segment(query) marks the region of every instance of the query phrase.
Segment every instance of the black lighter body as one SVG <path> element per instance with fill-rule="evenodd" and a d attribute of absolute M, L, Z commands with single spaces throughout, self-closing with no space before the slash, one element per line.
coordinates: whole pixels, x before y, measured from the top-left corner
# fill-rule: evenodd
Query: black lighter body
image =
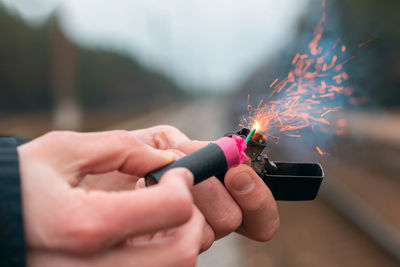
<path fill-rule="evenodd" d="M 269 188 L 276 200 L 297 201 L 312 200 L 316 197 L 324 175 L 321 165 L 316 163 L 271 162 L 267 156 L 266 149 L 265 137 L 256 133 L 249 142 L 245 151 L 246 154 L 251 161 L 251 166 Z M 210 143 L 209 145 L 188 155 L 165 167 L 159 169 L 150 173 L 145 177 L 146 185 L 150 185 L 158 183 L 164 173 L 172 168 L 181 167 L 189 169 L 194 174 L 194 183 L 196 184 L 210 177 L 215 176 L 223 183 L 225 174 L 231 164 L 227 160 L 223 149 L 215 143 Z M 238 132 L 225 135 L 231 137 L 235 135 L 242 137 L 246 137 L 250 131 L 245 128 Z"/>
<path fill-rule="evenodd" d="M 246 150 L 246 154 L 251 160 L 251 166 L 269 188 L 276 200 L 293 201 L 298 201 L 313 200 L 317 195 L 322 181 L 324 177 L 324 173 L 322 167 L 319 163 L 308 163 L 286 162 L 270 161 L 267 154 L 266 137 L 256 133 L 250 141 Z M 247 136 L 250 131 L 244 127 L 243 129 L 235 133 L 227 134 L 227 136 L 234 134 L 241 136 Z"/>

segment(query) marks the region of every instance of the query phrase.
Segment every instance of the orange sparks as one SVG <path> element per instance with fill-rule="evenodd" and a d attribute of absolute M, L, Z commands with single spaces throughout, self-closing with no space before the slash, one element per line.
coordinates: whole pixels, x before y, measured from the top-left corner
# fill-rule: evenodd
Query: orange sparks
<path fill-rule="evenodd" d="M 327 93 L 329 94 L 325 94 L 318 96 L 321 98 L 330 97 L 334 97 L 334 93 Z"/>
<path fill-rule="evenodd" d="M 378 38 L 378 35 L 376 35 L 374 36 L 368 40 L 362 43 L 358 44 L 358 48 L 360 48 L 371 42 L 375 39 Z"/>
<path fill-rule="evenodd" d="M 279 135 L 284 135 L 292 137 L 301 137 L 301 130 L 307 128 L 324 133 L 332 133 L 338 135 L 344 134 L 344 128 L 347 122 L 341 119 L 331 122 L 327 119 L 332 119 L 336 117 L 326 115 L 340 110 L 345 99 L 349 102 L 355 104 L 368 101 L 364 98 L 358 98 L 352 97 L 354 88 L 345 84 L 349 78 L 349 74 L 343 70 L 345 64 L 355 57 L 346 57 L 347 46 L 340 44 L 340 37 L 333 46 L 328 46 L 333 50 L 326 50 L 320 41 L 324 32 L 323 25 L 327 16 L 324 11 L 320 20 L 314 30 L 313 39 L 309 42 L 307 53 L 296 53 L 291 62 L 291 67 L 287 76 L 279 81 L 275 79 L 269 86 L 272 90 L 269 102 L 260 101 L 257 106 L 248 105 L 249 116 L 243 118 L 240 125 L 251 129 L 257 124 L 257 132 L 263 132 L 268 139 L 279 140 Z M 316 146 L 318 153 L 322 155 L 328 154 Z"/>
<path fill-rule="evenodd" d="M 349 99 L 349 103 L 353 105 L 364 104 L 368 102 L 370 100 L 366 97 L 365 96 L 361 97 L 357 97 L 359 98 L 354 97 L 350 97 Z"/>
<path fill-rule="evenodd" d="M 339 38 L 338 38 L 334 45 L 333 44 L 332 49 L 335 49 L 339 43 L 341 39 Z"/>
<path fill-rule="evenodd" d="M 344 119 L 338 119 L 336 123 L 337 123 L 337 126 L 342 128 L 346 126 L 347 124 L 346 120 Z"/>
<path fill-rule="evenodd" d="M 293 59 L 291 63 L 293 66 L 295 64 L 298 59 L 300 55 L 298 52 L 295 57 Z"/>
<path fill-rule="evenodd" d="M 271 88 L 272 87 L 277 83 L 278 79 L 277 77 L 269 86 Z"/>
<path fill-rule="evenodd" d="M 350 86 L 349 86 L 345 88 L 344 92 L 343 92 L 345 96 L 349 96 L 353 94 L 354 90 L 354 88 Z"/>
<path fill-rule="evenodd" d="M 316 146 L 316 149 L 319 154 L 322 155 L 326 154 L 326 153 L 322 151 L 319 147 L 320 146 Z"/>
<path fill-rule="evenodd" d="M 337 60 L 337 56 L 335 55 L 334 55 L 331 62 L 327 67 L 327 69 L 331 69 L 335 64 Z"/>
<path fill-rule="evenodd" d="M 342 65 L 346 64 L 346 63 L 355 58 L 355 56 L 351 56 L 351 57 L 347 59 L 342 62 Z"/>
<path fill-rule="evenodd" d="M 332 112 L 337 111 L 342 107 L 339 107 L 335 108 L 329 109 L 320 115 L 322 116 L 320 117 L 323 117 L 329 113 Z"/>
<path fill-rule="evenodd" d="M 302 136 L 298 134 L 286 134 L 286 135 L 292 137 L 299 138 Z"/>
<path fill-rule="evenodd" d="M 335 131 L 335 134 L 338 135 L 342 135 L 346 132 L 345 131 L 344 129 L 339 129 Z"/>

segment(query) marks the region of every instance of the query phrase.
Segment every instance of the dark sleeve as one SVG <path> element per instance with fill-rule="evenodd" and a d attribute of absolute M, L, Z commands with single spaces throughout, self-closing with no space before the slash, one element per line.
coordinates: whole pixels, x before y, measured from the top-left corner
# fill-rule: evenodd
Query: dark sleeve
<path fill-rule="evenodd" d="M 19 165 L 17 150 L 16 149 L 18 145 L 24 143 L 29 140 L 16 137 L 0 137 L 0 266 L 25 266 L 25 246 L 22 213 L 21 190 L 20 184 Z"/>

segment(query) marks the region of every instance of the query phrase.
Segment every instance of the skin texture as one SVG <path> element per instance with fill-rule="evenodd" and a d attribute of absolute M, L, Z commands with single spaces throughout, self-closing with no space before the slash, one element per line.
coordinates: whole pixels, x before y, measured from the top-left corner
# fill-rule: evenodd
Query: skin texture
<path fill-rule="evenodd" d="M 142 188 L 139 183 L 136 189 L 127 191 L 116 190 L 108 191 L 91 189 L 87 186 L 79 186 L 86 177 L 95 177 L 100 179 L 102 174 L 111 174 L 109 181 L 121 178 L 121 183 L 117 186 L 122 188 L 136 177 L 140 177 L 151 170 L 172 162 L 176 154 L 156 149 L 144 143 L 126 131 L 114 131 L 110 132 L 84 134 L 69 132 L 52 132 L 18 148 L 22 186 L 23 206 L 28 266 L 194 266 L 199 252 L 203 248 L 204 233 L 208 226 L 201 212 L 194 206 L 190 189 L 194 180 L 190 172 L 181 168 L 166 173 L 159 184 L 150 188 Z M 107 188 L 107 184 L 98 183 Z"/>
<path fill-rule="evenodd" d="M 25 227 L 29 266 L 194 266 L 199 253 L 209 248 L 215 240 L 235 231 L 249 238 L 260 241 L 269 241 L 280 226 L 276 204 L 269 189 L 249 166 L 244 164 L 229 170 L 225 178 L 225 187 L 215 178 L 210 178 L 192 188 L 193 178 L 186 169 L 174 169 L 165 174 L 158 185 L 146 188 L 142 176 L 204 146 L 208 143 L 188 139 L 183 133 L 171 126 L 157 126 L 152 128 L 130 132 L 118 131 L 95 133 L 52 132 L 18 148 L 20 163 Z"/>
<path fill-rule="evenodd" d="M 279 228 L 279 216 L 276 203 L 269 189 L 262 180 L 249 165 L 243 164 L 235 168 L 230 169 L 225 176 L 225 187 L 214 177 L 208 179 L 204 181 L 192 188 L 192 192 L 195 204 L 205 216 L 208 223 L 213 230 L 217 239 L 225 236 L 235 231 L 251 239 L 259 241 L 266 241 L 270 240 Z M 138 139 L 155 148 L 163 150 L 178 150 L 185 154 L 190 153 L 208 144 L 209 142 L 191 140 L 176 128 L 166 125 L 162 125 L 146 129 L 130 132 Z"/>

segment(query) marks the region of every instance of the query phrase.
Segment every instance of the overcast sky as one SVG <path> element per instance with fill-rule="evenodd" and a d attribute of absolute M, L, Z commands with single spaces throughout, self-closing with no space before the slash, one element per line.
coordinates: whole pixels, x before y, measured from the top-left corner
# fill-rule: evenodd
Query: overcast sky
<path fill-rule="evenodd" d="M 271 54 L 279 50 L 293 35 L 299 17 L 310 0 L 208 0 L 58 0 L 0 0 L 12 10 L 19 13 L 31 24 L 41 24 L 55 9 L 59 13 L 63 27 L 70 38 L 83 45 L 115 49 L 128 53 L 147 66 L 155 68 L 169 75 L 185 87 L 200 90 L 224 91 L 232 89 L 248 75 Z"/>

